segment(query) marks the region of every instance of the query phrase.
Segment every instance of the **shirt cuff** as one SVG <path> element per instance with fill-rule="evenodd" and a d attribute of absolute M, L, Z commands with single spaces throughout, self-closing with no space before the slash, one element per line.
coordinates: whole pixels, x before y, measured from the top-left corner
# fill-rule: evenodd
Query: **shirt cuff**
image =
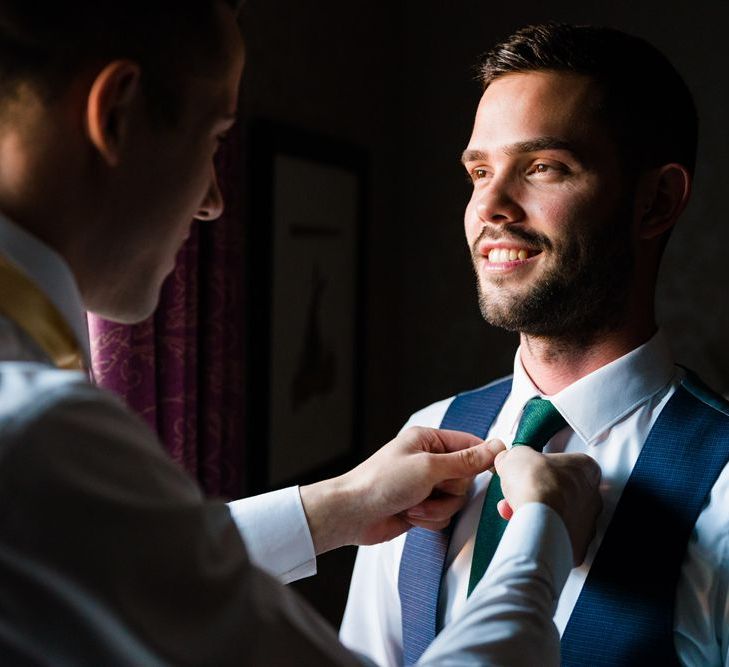
<path fill-rule="evenodd" d="M 228 504 L 233 519 L 245 542 L 251 561 L 256 565 L 285 583 L 316 574 L 316 554 L 301 500 L 298 486 L 288 488 L 235 501 Z"/>
<path fill-rule="evenodd" d="M 497 570 L 513 559 L 535 561 L 540 563 L 550 578 L 550 583 L 556 597 L 558 597 L 572 569 L 573 557 L 571 542 L 569 535 L 562 519 L 553 509 L 541 503 L 527 503 L 518 509 L 510 519 L 499 545 L 489 566 L 489 570 Z M 490 578 L 485 575 L 477 588 Z"/>

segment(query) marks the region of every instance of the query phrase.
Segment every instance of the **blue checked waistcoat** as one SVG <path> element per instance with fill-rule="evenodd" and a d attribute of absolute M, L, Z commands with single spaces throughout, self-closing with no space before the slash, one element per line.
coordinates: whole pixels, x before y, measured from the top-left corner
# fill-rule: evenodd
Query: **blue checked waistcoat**
<path fill-rule="evenodd" d="M 673 638 L 675 592 L 688 542 L 694 525 L 716 480 L 729 459 L 729 404 L 707 388 L 689 371 L 666 405 L 649 434 L 617 506 L 562 638 L 562 665 L 609 666 L 678 665 Z M 484 438 L 510 391 L 511 380 L 507 379 L 455 397 L 440 425 L 445 428 L 467 431 Z"/>

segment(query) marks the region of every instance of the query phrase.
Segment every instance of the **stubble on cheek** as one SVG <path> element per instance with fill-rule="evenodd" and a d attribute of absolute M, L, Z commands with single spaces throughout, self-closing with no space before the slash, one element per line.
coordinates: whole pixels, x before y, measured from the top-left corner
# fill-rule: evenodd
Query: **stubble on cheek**
<path fill-rule="evenodd" d="M 585 341 L 599 332 L 617 325 L 622 317 L 634 269 L 634 260 L 624 233 L 608 225 L 604 225 L 550 244 L 552 248 L 544 250 L 538 275 L 523 280 L 510 276 L 490 276 L 480 271 L 476 255 L 474 255 L 480 309 L 485 320 L 495 326 L 511 331 L 566 340 Z"/>

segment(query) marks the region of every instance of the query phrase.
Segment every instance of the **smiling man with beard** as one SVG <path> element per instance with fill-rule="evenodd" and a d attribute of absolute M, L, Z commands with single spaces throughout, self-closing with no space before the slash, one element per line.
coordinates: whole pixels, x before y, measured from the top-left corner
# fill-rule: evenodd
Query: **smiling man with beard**
<path fill-rule="evenodd" d="M 484 90 L 462 161 L 474 188 L 465 213 L 465 233 L 475 269 L 481 312 L 488 323 L 521 334 L 512 376 L 431 405 L 412 416 L 407 425 L 444 426 L 549 452 L 585 452 L 603 468 L 603 512 L 584 564 L 573 569 L 553 614 L 562 638 L 562 665 L 729 665 L 729 553 L 725 545 L 729 527 L 729 406 L 687 371 L 675 365 L 654 317 L 654 297 L 659 264 L 670 232 L 688 202 L 695 162 L 697 119 L 691 93 L 666 58 L 645 41 L 611 29 L 548 24 L 521 29 L 489 52 L 480 71 Z M 435 635 L 461 617 L 469 595 L 487 569 L 505 524 L 499 476 L 487 472 L 478 476 L 467 504 L 452 528 L 436 533 L 417 529 L 384 545 L 360 548 L 341 632 L 342 641 L 386 665 L 413 664 Z"/>

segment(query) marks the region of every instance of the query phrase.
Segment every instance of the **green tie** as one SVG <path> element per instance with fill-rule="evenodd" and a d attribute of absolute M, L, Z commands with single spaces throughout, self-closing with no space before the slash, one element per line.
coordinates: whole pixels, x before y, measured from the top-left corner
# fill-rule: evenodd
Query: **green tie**
<path fill-rule="evenodd" d="M 469 596 L 484 574 L 494 554 L 508 522 L 498 514 L 497 503 L 504 498 L 498 474 L 494 473 L 488 487 L 477 531 L 468 589 Z M 549 440 L 566 425 L 566 422 L 549 400 L 534 398 L 526 403 L 512 446 L 529 446 L 540 452 Z"/>

